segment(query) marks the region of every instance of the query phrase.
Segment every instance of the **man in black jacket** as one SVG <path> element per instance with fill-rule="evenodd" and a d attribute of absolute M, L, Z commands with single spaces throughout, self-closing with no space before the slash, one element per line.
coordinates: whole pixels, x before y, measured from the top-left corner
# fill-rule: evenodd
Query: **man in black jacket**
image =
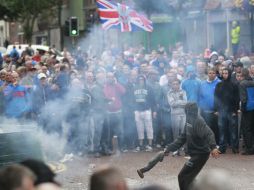
<path fill-rule="evenodd" d="M 187 152 L 191 157 L 185 164 L 178 176 L 180 190 L 188 190 L 190 187 L 194 179 L 198 174 L 201 170 L 209 158 L 210 152 L 213 157 L 218 158 L 220 151 L 216 148 L 216 144 L 214 134 L 211 129 L 207 126 L 205 122 L 198 114 L 198 108 L 196 103 L 190 102 L 185 105 L 186 119 L 186 124 L 183 133 L 172 143 L 168 145 L 164 152 L 165 155 L 169 153 L 169 152 L 173 152 L 177 150 L 181 147 L 186 143 L 187 148 Z"/>
<path fill-rule="evenodd" d="M 245 152 L 241 153 L 244 155 L 253 155 L 254 153 L 254 82 L 250 76 L 249 74 L 249 70 L 245 68 L 242 71 L 242 76 L 243 80 L 240 82 L 239 91 L 240 92 L 241 110 L 242 114 L 241 125 L 242 130 L 243 138 L 245 145 Z"/>
<path fill-rule="evenodd" d="M 219 138 L 219 144 L 220 148 L 219 149 L 221 153 L 225 153 L 226 149 L 226 139 L 230 139 L 231 144 L 233 153 L 238 153 L 239 140 L 238 139 L 238 126 L 237 115 L 239 107 L 239 95 L 238 86 L 230 80 L 231 76 L 230 70 L 226 68 L 224 68 L 222 72 L 222 81 L 216 85 L 215 92 L 215 102 L 214 100 L 216 113 L 218 116 Z M 226 138 L 228 136 L 231 138 Z"/>

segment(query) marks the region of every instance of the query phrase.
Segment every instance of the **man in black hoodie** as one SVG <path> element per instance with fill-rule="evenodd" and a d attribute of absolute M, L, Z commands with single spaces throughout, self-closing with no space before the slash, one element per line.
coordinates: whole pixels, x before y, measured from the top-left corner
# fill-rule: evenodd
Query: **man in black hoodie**
<path fill-rule="evenodd" d="M 181 147 L 186 143 L 187 148 L 187 152 L 191 157 L 185 164 L 178 176 L 180 190 L 189 190 L 190 187 L 193 181 L 208 160 L 210 153 L 213 157 L 217 158 L 220 152 L 216 147 L 216 144 L 214 134 L 210 128 L 206 124 L 203 118 L 198 115 L 198 108 L 196 103 L 190 102 L 185 105 L 186 119 L 186 124 L 183 133 L 172 143 L 168 145 L 164 152 L 166 156 L 169 152 L 173 152 L 177 150 Z"/>
<path fill-rule="evenodd" d="M 238 135 L 238 126 L 237 115 L 239 107 L 239 95 L 238 86 L 230 80 L 231 78 L 231 74 L 229 69 L 228 68 L 224 68 L 222 72 L 222 81 L 216 85 L 215 92 L 215 101 L 214 101 L 216 113 L 218 116 L 219 138 L 219 144 L 220 148 L 219 148 L 221 153 L 225 153 L 226 149 L 226 139 L 230 139 L 231 144 L 233 153 L 239 153 L 238 148 L 239 144 Z M 225 138 L 228 134 L 230 138 Z"/>

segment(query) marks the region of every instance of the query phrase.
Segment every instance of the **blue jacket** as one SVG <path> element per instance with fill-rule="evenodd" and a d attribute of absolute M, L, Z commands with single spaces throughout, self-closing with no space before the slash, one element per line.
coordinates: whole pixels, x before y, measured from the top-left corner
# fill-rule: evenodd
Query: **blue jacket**
<path fill-rule="evenodd" d="M 34 86 L 32 93 L 32 111 L 37 114 L 39 114 L 40 113 L 42 108 L 46 105 L 46 103 L 52 99 L 54 91 L 50 89 L 52 88 L 48 85 L 43 86 L 39 84 L 39 85 Z"/>
<path fill-rule="evenodd" d="M 199 94 L 199 106 L 202 110 L 209 111 L 214 111 L 214 97 L 215 89 L 216 85 L 220 82 L 220 79 L 216 78 L 214 81 L 210 82 L 206 81 L 202 81 L 201 84 Z"/>
<path fill-rule="evenodd" d="M 64 96 L 67 92 L 69 87 L 69 83 L 70 79 L 68 73 L 66 72 L 60 72 L 58 76 L 56 77 L 55 84 L 57 84 L 59 88 L 59 90 L 57 94 L 57 97 L 61 98 L 64 97 Z"/>
<path fill-rule="evenodd" d="M 26 112 L 30 111 L 29 102 L 27 95 L 27 91 L 25 87 L 20 85 L 14 86 L 11 84 L 7 86 L 4 91 L 5 103 L 5 114 L 7 117 L 11 117 L 18 118 L 23 116 L 23 114 L 28 113 Z"/>
<path fill-rule="evenodd" d="M 3 60 L 2 53 L 0 51 L 0 70 L 2 68 Z"/>
<path fill-rule="evenodd" d="M 182 82 L 182 88 L 186 93 L 188 102 L 189 101 L 198 103 L 198 99 L 199 93 L 201 82 L 199 79 L 193 78 L 195 79 L 187 79 Z"/>
<path fill-rule="evenodd" d="M 254 109 L 254 81 L 250 78 L 249 78 L 240 82 L 240 87 L 239 85 L 240 92 L 241 108 L 242 111 L 244 112 L 249 111 L 253 111 Z"/>
<path fill-rule="evenodd" d="M 15 49 L 17 48 L 13 48 L 13 49 L 10 53 L 10 57 L 14 59 L 16 62 L 18 60 L 19 56 L 19 54 L 17 50 Z"/>

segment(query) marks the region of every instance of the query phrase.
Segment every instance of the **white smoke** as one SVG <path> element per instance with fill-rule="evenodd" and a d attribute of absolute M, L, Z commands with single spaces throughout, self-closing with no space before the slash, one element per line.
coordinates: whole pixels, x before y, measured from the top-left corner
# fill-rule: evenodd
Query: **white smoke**
<path fill-rule="evenodd" d="M 26 141 L 31 143 L 32 144 L 28 146 L 30 147 L 34 145 L 34 147 L 38 141 L 41 148 L 42 155 L 44 156 L 40 159 L 42 159 L 46 161 L 52 160 L 56 160 L 61 158 L 63 154 L 65 145 L 65 138 L 61 138 L 56 134 L 48 134 L 46 133 L 39 127 L 37 123 L 33 121 L 23 120 L 12 119 L 4 117 L 1 117 L 0 132 L 3 136 L 4 134 L 7 136 L 11 134 L 20 133 L 27 133 L 26 138 L 32 138 Z M 26 151 L 27 147 L 20 147 L 20 149 L 24 149 Z M 11 136 L 9 136 L 9 140 L 11 140 Z M 9 146 L 13 146 L 11 145 L 6 145 Z M 16 146 L 15 149 L 17 148 Z"/>

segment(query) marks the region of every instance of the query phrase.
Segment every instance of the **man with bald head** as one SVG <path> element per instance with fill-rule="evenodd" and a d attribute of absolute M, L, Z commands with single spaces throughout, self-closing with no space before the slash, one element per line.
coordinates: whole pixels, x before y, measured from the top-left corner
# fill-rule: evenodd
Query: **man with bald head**
<path fill-rule="evenodd" d="M 36 177 L 32 171 L 25 167 L 17 164 L 15 164 L 6 167 L 0 170 L 0 189 L 3 190 L 35 190 L 34 183 Z"/>
<path fill-rule="evenodd" d="M 201 80 L 206 80 L 207 78 L 206 72 L 207 68 L 207 64 L 203 61 L 200 60 L 196 62 L 197 79 L 198 78 Z"/>
<path fill-rule="evenodd" d="M 19 77 L 18 73 L 14 72 L 13 72 L 9 74 L 7 78 L 9 84 L 6 87 L 3 92 L 4 93 L 5 107 L 5 114 L 7 117 L 14 118 L 20 118 L 25 117 L 30 110 L 30 106 L 29 102 L 28 93 L 27 89 L 19 83 Z"/>
<path fill-rule="evenodd" d="M 93 173 L 90 179 L 90 190 L 128 190 L 128 188 L 124 178 L 121 172 L 115 168 L 111 167 L 105 167 Z"/>

